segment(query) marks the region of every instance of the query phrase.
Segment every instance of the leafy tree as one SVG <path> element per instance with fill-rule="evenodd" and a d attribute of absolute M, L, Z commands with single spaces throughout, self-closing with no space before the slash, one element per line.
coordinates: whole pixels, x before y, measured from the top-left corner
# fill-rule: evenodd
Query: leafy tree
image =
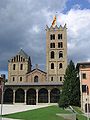
<path fill-rule="evenodd" d="M 69 106 L 70 105 L 79 106 L 80 104 L 80 82 L 78 77 L 77 76 L 77 72 L 75 68 L 75 66 L 72 60 L 71 60 L 67 68 L 65 73 L 64 80 L 63 84 L 61 98 L 60 96 L 59 106 L 65 108 Z"/>

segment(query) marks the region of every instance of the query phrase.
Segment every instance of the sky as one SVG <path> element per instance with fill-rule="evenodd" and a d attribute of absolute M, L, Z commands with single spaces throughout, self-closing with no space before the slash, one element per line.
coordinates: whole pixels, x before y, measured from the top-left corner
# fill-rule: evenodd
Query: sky
<path fill-rule="evenodd" d="M 68 61 L 73 60 L 75 64 L 79 62 L 83 62 L 87 61 L 90 62 L 90 0 L 0 0 L 0 74 L 5 73 L 7 76 L 8 66 L 8 60 L 13 56 L 17 54 L 21 48 L 31 57 L 32 65 L 34 69 L 36 63 L 37 64 L 38 64 L 40 69 L 45 70 L 46 58 L 46 33 L 45 29 L 47 24 L 50 27 L 53 20 L 54 15 L 56 14 L 57 18 L 57 25 L 60 26 L 61 24 L 63 27 L 66 22 L 67 26 L 67 43 L 68 49 L 67 47 L 68 55 Z"/>

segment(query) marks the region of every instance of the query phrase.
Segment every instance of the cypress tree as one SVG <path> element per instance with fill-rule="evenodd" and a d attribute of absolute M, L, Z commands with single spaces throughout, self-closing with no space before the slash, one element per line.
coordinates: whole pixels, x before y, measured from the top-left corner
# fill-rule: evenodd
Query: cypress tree
<path fill-rule="evenodd" d="M 79 106 L 80 104 L 80 82 L 78 77 L 77 76 L 77 72 L 75 68 L 75 66 L 72 60 L 71 60 L 68 66 L 67 67 L 64 78 L 64 80 L 63 84 L 61 98 L 60 96 L 59 106 L 65 108 L 69 106 L 70 105 Z"/>

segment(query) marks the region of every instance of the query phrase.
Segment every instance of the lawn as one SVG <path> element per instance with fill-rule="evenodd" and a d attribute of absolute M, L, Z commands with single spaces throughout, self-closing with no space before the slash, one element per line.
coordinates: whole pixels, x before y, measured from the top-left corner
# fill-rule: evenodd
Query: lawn
<path fill-rule="evenodd" d="M 59 106 L 48 106 L 50 107 L 41 108 L 33 110 L 31 110 L 23 112 L 15 113 L 13 114 L 3 115 L 4 117 L 17 119 L 30 120 L 67 120 L 61 117 L 56 115 L 57 113 L 64 114 L 71 114 L 71 112 L 58 107 Z M 79 107 L 74 107 L 73 105 L 73 109 L 77 112 L 77 120 L 86 120 L 88 119 L 84 116 Z"/>
<path fill-rule="evenodd" d="M 57 106 L 48 106 L 50 107 L 40 108 L 35 110 L 31 110 L 29 111 L 16 113 L 7 115 L 4 115 L 4 117 L 13 118 L 17 119 L 30 120 L 65 120 L 65 119 L 59 116 L 56 116 L 57 113 L 60 113 L 65 114 L 63 113 L 68 114 L 72 113 L 66 110 L 64 110 L 60 108 Z"/>
<path fill-rule="evenodd" d="M 77 113 L 77 120 L 87 120 L 87 119 L 83 114 L 83 112 L 79 109 L 81 108 L 77 107 L 73 106 L 73 108 Z"/>

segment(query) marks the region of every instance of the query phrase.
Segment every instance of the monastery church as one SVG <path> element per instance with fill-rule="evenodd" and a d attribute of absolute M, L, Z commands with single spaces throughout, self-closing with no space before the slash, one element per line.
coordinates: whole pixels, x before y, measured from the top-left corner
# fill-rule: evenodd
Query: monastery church
<path fill-rule="evenodd" d="M 46 71 L 43 71 L 37 67 L 39 66 L 37 64 L 35 69 L 31 69 L 31 61 L 30 56 L 27 55 L 22 49 L 8 61 L 8 83 L 7 81 L 5 85 L 4 96 L 4 100 L 3 100 L 5 104 L 13 104 L 20 103 L 30 105 L 35 105 L 41 103 L 56 103 L 58 102 L 60 98 L 60 94 L 62 91 L 63 80 L 65 72 L 67 65 L 67 31 L 66 24 L 63 26 L 60 25 L 59 27 L 57 26 L 56 21 L 56 17 L 55 17 L 50 27 L 46 26 Z"/>

